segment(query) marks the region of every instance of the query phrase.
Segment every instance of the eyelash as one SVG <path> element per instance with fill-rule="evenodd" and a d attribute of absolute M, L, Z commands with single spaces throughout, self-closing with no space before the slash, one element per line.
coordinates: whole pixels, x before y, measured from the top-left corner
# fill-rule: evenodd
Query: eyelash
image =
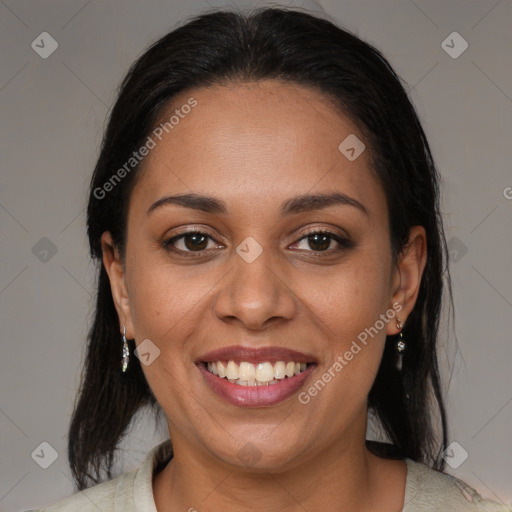
<path fill-rule="evenodd" d="M 323 235 L 328 235 L 330 239 L 336 241 L 339 245 L 339 247 L 332 249 L 327 249 L 322 251 L 306 250 L 307 252 L 311 252 L 317 255 L 325 254 L 329 254 L 354 247 L 354 243 L 350 240 L 341 236 L 337 233 L 324 229 L 316 228 L 312 228 L 307 230 L 294 244 L 296 244 L 306 239 L 311 236 L 318 234 Z M 206 231 L 192 229 L 179 234 L 168 239 L 163 242 L 163 247 L 167 250 L 177 253 L 190 255 L 186 257 L 193 257 L 204 256 L 204 253 L 209 251 L 212 249 L 203 249 L 198 251 L 194 251 L 179 249 L 173 246 L 177 241 L 191 235 L 204 235 L 215 241 L 214 235 Z"/>
<path fill-rule="evenodd" d="M 307 251 L 319 254 L 325 253 L 329 254 L 333 252 L 336 252 L 354 247 L 354 243 L 350 240 L 336 233 L 326 229 L 316 228 L 310 228 L 305 231 L 301 237 L 296 243 L 300 242 L 305 239 L 316 234 L 327 235 L 331 238 L 330 239 L 335 241 L 340 245 L 334 249 L 329 249 L 322 251 L 313 251 L 315 250 Z"/>

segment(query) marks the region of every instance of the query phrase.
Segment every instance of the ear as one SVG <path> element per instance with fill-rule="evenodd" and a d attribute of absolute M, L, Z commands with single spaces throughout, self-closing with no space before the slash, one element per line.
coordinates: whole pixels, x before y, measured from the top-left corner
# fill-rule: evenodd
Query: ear
<path fill-rule="evenodd" d="M 125 279 L 125 268 L 121 259 L 117 248 L 114 243 L 110 232 L 103 232 L 101 240 L 103 263 L 109 277 L 112 295 L 120 324 L 120 332 L 123 333 L 123 324 L 126 328 L 126 336 L 129 340 L 134 338 L 134 334 L 132 318 L 129 299 Z"/>
<path fill-rule="evenodd" d="M 427 257 L 427 246 L 425 229 L 421 226 L 413 226 L 410 230 L 408 242 L 401 253 L 398 257 L 398 261 L 393 273 L 393 280 L 392 289 L 393 293 L 391 301 L 397 313 L 396 317 L 400 319 L 402 325 L 404 325 L 416 302 Z M 399 332 L 395 322 L 388 322 L 386 331 L 388 335 L 393 335 Z M 399 311 L 398 305 L 402 306 Z"/>

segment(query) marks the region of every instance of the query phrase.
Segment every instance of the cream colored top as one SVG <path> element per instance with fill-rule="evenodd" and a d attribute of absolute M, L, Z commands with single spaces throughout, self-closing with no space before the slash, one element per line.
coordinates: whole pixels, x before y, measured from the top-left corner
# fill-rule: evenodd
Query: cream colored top
<path fill-rule="evenodd" d="M 159 463 L 165 462 L 170 456 L 170 441 L 167 440 L 154 448 L 149 452 L 138 469 L 127 472 L 116 478 L 97 485 L 43 508 L 28 512 L 99 512 L 157 512 L 153 496 L 152 485 L 153 469 Z M 422 464 L 415 462 L 410 459 L 405 459 L 407 466 L 407 474 L 404 507 L 402 512 L 456 512 L 460 511 L 487 512 L 511 512 L 512 508 L 487 500 L 483 500 L 477 492 L 466 484 L 452 476 L 435 471 Z M 191 504 L 190 510 L 200 510 L 199 504 Z"/>

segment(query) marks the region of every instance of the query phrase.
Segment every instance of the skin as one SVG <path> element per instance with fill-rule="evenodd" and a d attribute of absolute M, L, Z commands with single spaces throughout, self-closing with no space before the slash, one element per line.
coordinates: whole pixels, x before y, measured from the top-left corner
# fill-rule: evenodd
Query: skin
<path fill-rule="evenodd" d="M 143 171 L 131 195 L 128 215 L 126 256 L 124 262 L 106 231 L 102 238 L 103 256 L 120 322 L 137 344 L 148 338 L 162 351 L 152 364 L 142 367 L 149 384 L 166 415 L 175 456 L 153 480 L 155 502 L 160 512 L 195 509 L 201 511 L 305 511 L 398 511 L 403 507 L 406 473 L 405 462 L 381 459 L 365 449 L 367 398 L 381 360 L 386 336 L 400 332 L 393 319 L 305 406 L 294 396 L 274 405 L 249 409 L 229 404 L 208 388 L 194 363 L 201 354 L 227 345 L 282 346 L 313 355 L 319 363 L 305 386 L 319 379 L 362 333 L 397 302 L 403 307 L 397 315 L 404 324 L 415 303 L 426 260 L 426 230 L 418 226 L 411 228 L 409 243 L 395 265 L 391 258 L 386 198 L 373 173 L 368 149 L 352 162 L 340 153 L 337 146 L 351 133 L 364 140 L 356 126 L 317 91 L 276 80 L 253 83 L 236 83 L 189 91 L 174 99 L 170 113 L 193 96 L 199 104 L 145 158 Z M 341 192 L 363 203 L 370 215 L 346 204 L 282 216 L 278 208 L 286 199 L 308 193 L 327 193 Z M 191 193 L 210 195 L 226 203 L 227 213 L 208 213 L 175 205 L 161 206 L 148 215 L 148 207 L 165 195 Z M 211 232 L 206 251 L 178 253 L 165 248 L 164 241 L 193 227 Z M 333 239 L 326 251 L 309 242 L 305 228 L 328 230 L 352 241 L 353 247 L 343 248 Z M 256 260 L 247 264 L 235 250 L 250 235 L 264 250 Z M 236 455 L 246 443 L 253 443 L 261 457 L 256 464 L 244 462 Z M 176 248 L 186 250 L 185 239 L 179 240 Z"/>

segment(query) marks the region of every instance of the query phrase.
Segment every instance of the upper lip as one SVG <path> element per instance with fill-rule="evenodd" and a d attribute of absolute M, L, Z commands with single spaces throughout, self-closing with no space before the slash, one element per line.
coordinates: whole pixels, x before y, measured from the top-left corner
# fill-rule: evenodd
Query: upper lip
<path fill-rule="evenodd" d="M 313 363 L 317 361 L 312 355 L 300 352 L 283 347 L 272 346 L 256 347 L 238 345 L 236 346 L 229 346 L 210 351 L 198 357 L 195 363 L 203 363 L 219 361 L 227 361 L 232 360 L 236 362 L 249 362 L 254 364 L 262 362 L 269 362 L 274 363 L 278 361 L 306 363 Z"/>

